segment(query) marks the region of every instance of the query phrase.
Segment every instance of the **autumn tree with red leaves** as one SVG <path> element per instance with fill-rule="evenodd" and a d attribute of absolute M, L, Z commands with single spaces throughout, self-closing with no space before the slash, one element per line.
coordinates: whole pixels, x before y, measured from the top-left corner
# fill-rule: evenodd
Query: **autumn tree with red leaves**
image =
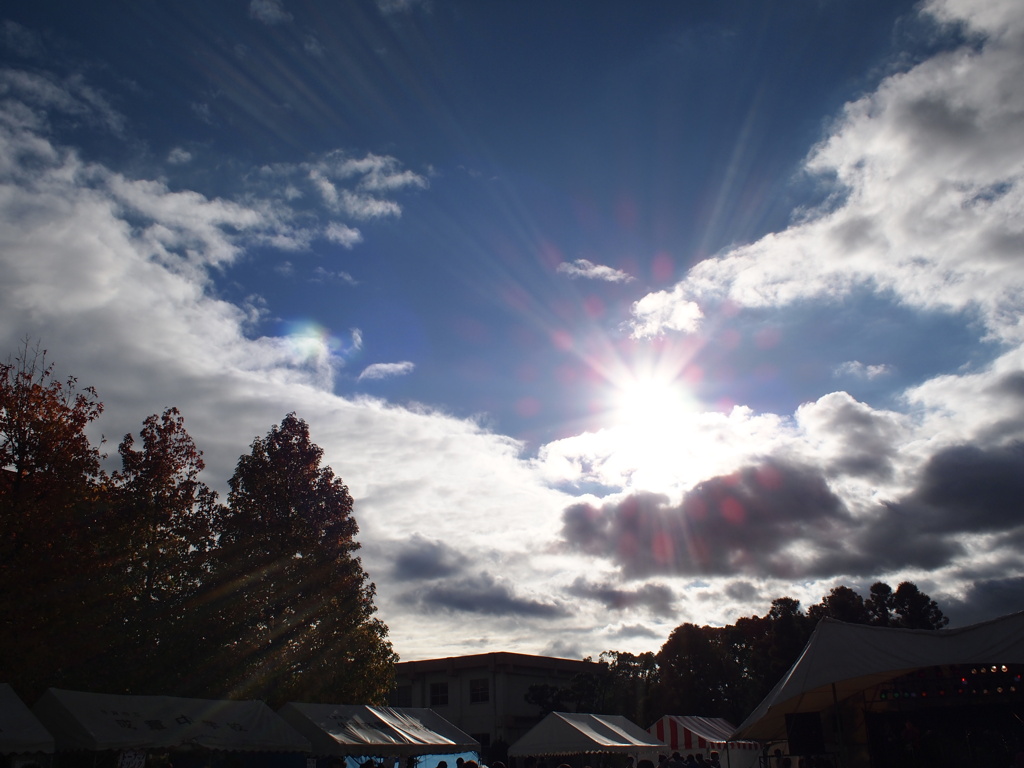
<path fill-rule="evenodd" d="M 99 639 L 94 629 L 106 619 L 106 600 L 95 587 L 102 564 L 97 547 L 98 520 L 102 515 L 101 495 L 105 478 L 101 469 L 102 455 L 86 435 L 86 428 L 102 414 L 103 406 L 92 387 L 79 389 L 75 377 L 58 378 L 44 350 L 24 342 L 17 356 L 0 365 L 0 598 L 0 674 L 24 695 L 35 696 L 56 678 L 68 685 L 83 682 Z"/>

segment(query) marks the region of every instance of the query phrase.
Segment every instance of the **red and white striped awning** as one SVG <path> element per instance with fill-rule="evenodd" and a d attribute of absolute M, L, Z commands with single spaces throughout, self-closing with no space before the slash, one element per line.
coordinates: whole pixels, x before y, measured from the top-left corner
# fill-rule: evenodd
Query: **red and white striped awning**
<path fill-rule="evenodd" d="M 702 751 L 732 749 L 761 749 L 761 743 L 754 741 L 730 741 L 729 737 L 735 731 L 735 727 L 725 719 L 694 716 L 681 716 L 665 715 L 646 730 L 675 751 L 684 752 L 697 750 Z"/>

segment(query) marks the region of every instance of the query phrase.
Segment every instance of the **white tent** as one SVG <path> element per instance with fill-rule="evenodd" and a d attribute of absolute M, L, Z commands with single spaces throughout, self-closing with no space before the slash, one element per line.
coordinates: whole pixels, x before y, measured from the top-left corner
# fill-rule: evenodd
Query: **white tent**
<path fill-rule="evenodd" d="M 0 684 L 0 754 L 54 753 L 54 738 L 8 684 Z"/>
<path fill-rule="evenodd" d="M 522 737 L 509 747 L 509 756 L 546 756 L 594 753 L 611 753 L 624 754 L 656 760 L 658 753 L 664 750 L 665 745 L 638 726 L 622 716 L 573 713 L 551 713 Z"/>
<path fill-rule="evenodd" d="M 732 741 L 731 736 L 736 729 L 734 725 L 723 718 L 691 716 L 665 715 L 646 730 L 658 738 L 673 752 L 677 751 L 684 755 L 698 753 L 709 755 L 711 751 L 718 751 L 723 768 L 746 768 L 757 765 L 762 747 L 761 743 L 751 740 Z"/>
<path fill-rule="evenodd" d="M 987 622 L 951 630 L 913 630 L 852 624 L 826 618 L 819 623 L 799 658 L 750 716 L 742 723 L 733 736 L 740 739 L 781 740 L 786 738 L 786 714 L 821 712 L 854 695 L 921 668 L 950 665 L 1024 664 L 1024 611 Z"/>
<path fill-rule="evenodd" d="M 57 750 L 112 750 L 198 748 L 253 752 L 309 752 L 310 743 L 279 717 L 263 701 L 227 701 L 158 696 L 117 695 L 70 691 L 51 688 L 38 701 L 33 711 L 54 737 Z"/>
<path fill-rule="evenodd" d="M 355 705 L 343 705 L 288 703 L 278 711 L 279 716 L 311 742 L 313 754 L 337 756 L 383 756 L 404 757 L 434 754 L 454 754 L 466 752 L 479 752 L 479 743 L 432 710 L 425 708 L 396 708 Z"/>

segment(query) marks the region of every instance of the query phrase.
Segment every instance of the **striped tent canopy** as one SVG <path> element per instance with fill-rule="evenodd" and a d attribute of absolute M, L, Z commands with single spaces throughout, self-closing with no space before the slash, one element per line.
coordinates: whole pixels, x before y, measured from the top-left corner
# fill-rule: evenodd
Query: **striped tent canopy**
<path fill-rule="evenodd" d="M 723 718 L 692 716 L 666 715 L 646 729 L 673 750 L 683 753 L 697 751 L 706 752 L 713 750 L 736 749 L 760 750 L 762 745 L 756 741 L 731 741 L 729 737 L 735 730 L 735 726 Z"/>

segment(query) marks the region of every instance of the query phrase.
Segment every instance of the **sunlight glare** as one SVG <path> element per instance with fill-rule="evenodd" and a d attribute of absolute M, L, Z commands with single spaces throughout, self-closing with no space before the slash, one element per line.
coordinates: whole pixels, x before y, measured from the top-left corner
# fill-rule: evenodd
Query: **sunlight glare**
<path fill-rule="evenodd" d="M 676 378 L 652 375 L 644 377 L 636 377 L 622 383 L 615 389 L 613 410 L 615 423 L 619 426 L 645 433 L 648 437 L 653 438 L 681 417 L 692 415 L 697 407 L 687 390 L 685 383 Z"/>

